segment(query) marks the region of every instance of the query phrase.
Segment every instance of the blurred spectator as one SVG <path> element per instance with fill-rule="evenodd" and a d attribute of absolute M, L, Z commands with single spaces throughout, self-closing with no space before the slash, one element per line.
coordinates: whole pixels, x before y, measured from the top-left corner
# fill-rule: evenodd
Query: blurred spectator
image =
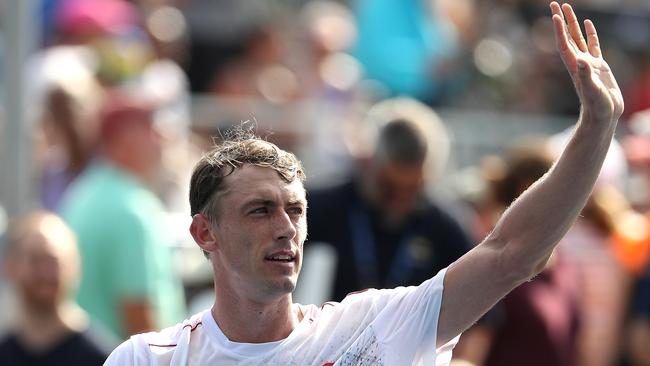
<path fill-rule="evenodd" d="M 355 41 L 357 34 L 356 22 L 350 9 L 337 1 L 313 0 L 306 3 L 300 12 L 301 28 L 306 31 L 306 46 L 301 48 L 303 65 L 295 65 L 296 69 L 301 69 L 301 85 L 305 90 L 306 95 L 318 98 L 326 102 L 347 103 L 352 100 L 362 76 L 362 66 L 354 57 L 347 53 Z"/>
<path fill-rule="evenodd" d="M 123 96 L 113 96 L 102 112 L 100 130 L 103 157 L 87 170 L 66 193 L 62 207 L 62 214 L 79 237 L 83 264 L 83 274 L 78 298 L 80 305 L 88 311 L 92 317 L 122 338 L 132 334 L 162 327 L 175 322 L 184 316 L 183 294 L 180 282 L 173 271 L 169 250 L 170 240 L 165 223 L 163 205 L 147 186 L 155 176 L 160 161 L 161 149 L 161 138 L 152 125 L 153 108 L 137 101 Z"/>
<path fill-rule="evenodd" d="M 244 53 L 253 35 L 263 28 L 266 23 L 271 7 L 267 2 L 234 0 L 192 0 L 183 2 L 181 8 L 187 19 L 191 42 L 190 47 L 190 58 L 187 70 L 193 92 L 207 92 L 214 88 L 215 72 Z"/>
<path fill-rule="evenodd" d="M 88 315 L 72 300 L 74 290 L 79 280 L 80 260 L 74 235 L 60 218 L 46 212 L 35 212 L 21 218 L 11 224 L 7 237 L 3 261 L 5 273 L 19 300 L 18 315 L 11 331 L 0 340 L 0 364 L 8 366 L 51 365 L 99 365 L 105 360 L 114 344 L 109 344 L 94 331 L 89 329 Z"/>
<path fill-rule="evenodd" d="M 641 275 L 634 289 L 627 331 L 625 354 L 631 365 L 636 366 L 650 366 L 650 355 L 648 351 L 650 343 L 650 266 L 648 260 L 650 253 L 650 153 L 650 108 L 631 115 L 628 122 L 631 133 L 625 140 L 625 147 L 626 155 L 633 173 L 630 182 L 629 192 L 636 207 L 645 213 L 645 220 L 636 221 L 631 234 L 638 234 L 625 236 L 619 242 L 617 254 L 624 259 L 632 273 Z"/>
<path fill-rule="evenodd" d="M 92 104 L 88 99 L 94 96 L 88 95 L 84 98 L 87 103 L 82 107 L 83 100 L 69 93 L 64 88 L 54 87 L 47 94 L 45 104 L 45 114 L 42 119 L 43 149 L 37 153 L 41 168 L 41 184 L 40 195 L 43 208 L 53 211 L 58 211 L 61 198 L 70 184 L 85 168 L 93 156 L 94 152 L 93 148 L 96 137 L 94 129 L 95 121 L 90 119 L 95 117 L 95 111 Z M 88 94 L 94 91 L 88 90 Z"/>
<path fill-rule="evenodd" d="M 40 180 L 39 196 L 42 207 L 58 213 L 61 197 L 71 182 L 81 173 L 93 156 L 97 135 L 97 114 L 103 98 L 103 90 L 95 76 L 95 56 L 92 50 L 84 46 L 74 46 L 67 45 L 48 48 L 32 56 L 26 66 L 26 74 L 28 79 L 29 93 L 34 107 L 28 110 L 28 119 L 33 122 L 36 144 L 35 158 Z"/>
<path fill-rule="evenodd" d="M 512 365 L 547 366 L 575 366 L 578 358 L 578 334 L 580 321 L 579 290 L 577 274 L 574 267 L 560 250 L 556 250 L 544 270 L 534 280 L 524 283 L 512 291 L 507 297 L 500 301 L 484 320 L 464 334 L 457 350 L 462 356 L 463 360 L 473 365 L 508 366 Z M 487 207 L 498 212 L 483 213 L 488 217 L 497 218 L 502 211 L 533 183 L 545 173 L 552 166 L 552 156 L 545 143 L 535 140 L 522 142 L 518 147 L 512 148 L 505 163 L 505 171 L 499 174 L 490 173 L 490 176 L 499 177 L 492 182 L 491 192 L 493 204 Z"/>
<path fill-rule="evenodd" d="M 45 29 L 49 31 L 45 39 L 47 44 L 52 45 L 68 44 L 73 45 L 89 44 L 109 33 L 115 34 L 122 33 L 137 24 L 138 16 L 136 9 L 130 2 L 123 0 L 50 0 L 46 7 L 44 13 L 46 20 Z"/>
<path fill-rule="evenodd" d="M 579 218 L 560 243 L 554 257 L 541 277 L 516 289 L 490 314 L 494 316 L 465 334 L 483 341 L 484 347 L 468 351 L 468 360 L 477 365 L 499 365 L 532 364 L 532 359 L 540 360 L 540 364 L 597 366 L 614 365 L 618 359 L 626 306 L 629 296 L 630 274 L 614 253 L 616 238 L 629 230 L 629 225 L 638 219 L 621 192 L 625 182 L 627 167 L 621 147 L 615 140 L 611 146 L 593 192 Z M 548 168 L 569 139 L 572 131 L 568 130 L 549 139 L 523 140 L 508 153 L 508 160 L 505 165 L 492 162 L 485 177 L 492 177 L 492 204 L 484 205 L 483 220 L 488 222 L 504 209 L 518 193 L 522 191 Z M 522 310 L 513 306 L 521 300 L 535 316 L 529 316 L 542 322 L 524 321 Z M 565 294 L 554 299 L 546 299 L 547 306 L 543 305 L 542 288 L 549 293 Z M 553 306 L 556 310 L 564 309 L 561 316 L 548 313 Z M 521 354 L 508 350 L 510 348 L 521 350 Z M 489 225 L 480 231 L 490 231 Z M 460 347 L 459 352 L 467 351 Z"/>
<path fill-rule="evenodd" d="M 300 92 L 296 75 L 285 64 L 286 45 L 279 26 L 271 22 L 267 24 L 260 25 L 251 30 L 241 44 L 242 52 L 224 63 L 222 67 L 215 71 L 210 87 L 210 92 L 216 95 L 228 97 L 260 97 L 272 103 L 281 104 L 296 99 Z"/>
<path fill-rule="evenodd" d="M 628 346 L 626 351 L 632 366 L 650 366 L 650 269 L 649 265 L 645 272 L 637 284 L 635 289 L 632 310 L 630 316 Z"/>
<path fill-rule="evenodd" d="M 356 151 L 359 162 L 356 172 L 344 184 L 309 193 L 310 211 L 308 218 L 310 231 L 309 242 L 324 242 L 335 246 L 338 256 L 338 265 L 333 294 L 333 299 L 340 300 L 348 293 L 365 288 L 379 288 L 419 284 L 453 262 L 471 247 L 471 240 L 458 222 L 438 203 L 428 198 L 426 189 L 432 182 L 432 177 L 441 172 L 447 157 L 449 146 L 445 130 L 435 113 L 424 105 L 411 99 L 393 99 L 379 103 L 368 112 L 366 121 L 373 148 L 366 152 Z"/>
<path fill-rule="evenodd" d="M 579 277 L 581 326 L 578 335 L 578 357 L 574 365 L 581 366 L 609 366 L 615 364 L 619 356 L 621 344 L 617 340 L 621 339 L 626 310 L 629 299 L 630 276 L 614 254 L 613 247 L 615 238 L 625 230 L 625 221 L 639 215 L 632 212 L 622 192 L 627 174 L 627 165 L 622 147 L 615 139 L 611 144 L 592 193 L 582 211 L 581 216 L 561 241 L 558 247 L 567 259 L 576 269 Z M 551 137 L 550 142 L 553 153 L 557 158 L 572 135 L 572 129 Z"/>
<path fill-rule="evenodd" d="M 624 142 L 625 154 L 630 168 L 630 172 L 627 182 L 626 192 L 632 207 L 642 213 L 645 217 L 637 215 L 628 215 L 625 220 L 621 220 L 621 230 L 617 232 L 615 243 L 615 252 L 618 258 L 629 272 L 636 276 L 642 274 L 650 258 L 650 108 L 631 115 L 628 121 L 628 125 L 631 133 L 626 136 Z"/>

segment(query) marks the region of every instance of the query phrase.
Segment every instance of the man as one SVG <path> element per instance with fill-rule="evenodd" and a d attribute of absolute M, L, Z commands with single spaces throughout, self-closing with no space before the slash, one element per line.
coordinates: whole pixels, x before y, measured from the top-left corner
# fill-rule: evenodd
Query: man
<path fill-rule="evenodd" d="M 74 235 L 60 218 L 48 212 L 34 212 L 12 223 L 7 234 L 3 265 L 6 276 L 16 293 L 19 303 L 16 320 L 11 331 L 0 339 L 0 364 L 9 366 L 52 365 L 96 365 L 104 362 L 110 351 L 110 346 L 95 332 L 88 330 L 88 317 L 70 297 L 79 279 L 79 256 Z"/>
<path fill-rule="evenodd" d="M 184 298 L 180 281 L 174 274 L 169 251 L 168 238 L 165 234 L 163 206 L 147 185 L 156 172 L 161 157 L 161 138 L 152 124 L 152 107 L 133 99 L 129 100 L 122 96 L 114 96 L 109 100 L 100 117 L 101 158 L 79 177 L 67 191 L 62 203 L 62 214 L 79 238 L 81 255 L 83 260 L 82 275 L 78 298 L 80 304 L 92 317 L 119 337 L 123 339 L 133 334 L 172 324 L 184 315 Z"/>
<path fill-rule="evenodd" d="M 302 183 L 304 175 L 294 156 L 260 140 L 242 139 L 222 144 L 198 163 L 191 182 L 190 195 L 193 218 L 189 233 L 210 258 L 214 274 L 216 297 L 213 307 L 176 326 L 160 332 L 136 336 L 121 345 L 107 360 L 107 365 L 184 365 L 191 364 L 248 365 L 447 365 L 455 338 L 508 292 L 542 270 L 555 245 L 573 222 L 589 195 L 623 109 L 622 97 L 609 68 L 602 59 L 593 23 L 586 21 L 588 42 L 584 41 L 571 6 L 552 2 L 551 6 L 559 49 L 584 105 L 576 132 L 563 155 L 549 173 L 523 194 L 506 212 L 492 233 L 481 243 L 439 274 L 416 287 L 366 291 L 349 295 L 340 303 L 327 303 L 321 307 L 293 304 L 291 293 L 295 286 L 301 264 L 302 244 L 307 234 L 305 193 Z"/>
<path fill-rule="evenodd" d="M 412 99 L 396 98 L 381 102 L 371 108 L 365 120 L 366 125 L 370 128 L 369 135 L 377 135 L 368 158 L 359 157 L 357 171 L 343 184 L 309 192 L 309 241 L 330 243 L 337 251 L 337 268 L 333 289 L 333 299 L 340 301 L 349 293 L 365 288 L 390 288 L 398 286 L 418 285 L 452 263 L 472 247 L 472 242 L 459 223 L 438 203 L 428 197 L 425 190 L 432 177 L 441 173 L 449 148 L 448 138 L 440 120 L 430 108 Z"/>

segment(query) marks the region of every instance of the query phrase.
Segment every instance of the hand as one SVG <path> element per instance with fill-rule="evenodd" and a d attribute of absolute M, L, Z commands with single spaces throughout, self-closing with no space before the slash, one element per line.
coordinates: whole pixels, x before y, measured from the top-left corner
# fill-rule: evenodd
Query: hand
<path fill-rule="evenodd" d="M 571 76 L 582 104 L 584 117 L 593 118 L 597 121 L 616 122 L 623 112 L 624 104 L 620 89 L 608 64 L 603 59 L 598 38 L 595 27 L 591 20 L 585 20 L 584 24 L 587 36 L 587 42 L 584 38 L 572 6 L 566 3 L 561 6 L 553 0 L 550 5 L 555 31 L 556 43 L 562 59 Z"/>

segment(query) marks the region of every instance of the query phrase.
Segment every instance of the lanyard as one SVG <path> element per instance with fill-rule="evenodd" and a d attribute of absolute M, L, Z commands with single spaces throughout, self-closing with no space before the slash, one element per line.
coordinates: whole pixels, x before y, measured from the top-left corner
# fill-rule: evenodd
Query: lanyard
<path fill-rule="evenodd" d="M 359 282 L 362 287 L 369 288 L 396 287 L 394 286 L 404 285 L 409 278 L 413 267 L 412 259 L 408 251 L 408 247 L 414 236 L 410 229 L 405 230 L 399 241 L 397 250 L 383 284 L 381 282 L 379 274 L 378 251 L 377 245 L 372 229 L 368 212 L 358 207 L 354 207 L 350 209 L 349 221 L 352 237 L 353 251 Z"/>

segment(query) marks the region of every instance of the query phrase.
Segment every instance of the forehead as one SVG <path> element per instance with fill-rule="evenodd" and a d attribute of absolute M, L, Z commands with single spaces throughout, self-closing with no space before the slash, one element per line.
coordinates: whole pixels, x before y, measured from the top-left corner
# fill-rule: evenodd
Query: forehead
<path fill-rule="evenodd" d="M 72 255 L 76 251 L 75 240 L 70 231 L 64 226 L 62 222 L 51 217 L 38 218 L 24 224 L 25 226 L 24 230 L 20 237 L 16 240 L 15 249 L 18 254 L 45 254 L 59 257 Z"/>
<path fill-rule="evenodd" d="M 226 188 L 222 196 L 224 199 L 237 200 L 245 200 L 251 198 L 260 198 L 271 199 L 276 198 L 284 200 L 301 201 L 305 201 L 305 190 L 302 182 L 298 179 L 288 182 L 282 179 L 278 173 L 272 169 L 247 164 L 237 169 L 224 180 Z"/>
<path fill-rule="evenodd" d="M 30 232 L 21 238 L 21 239 L 16 245 L 14 254 L 18 257 L 49 256 L 47 257 L 61 257 L 63 254 L 62 248 L 60 248 L 54 240 L 41 232 Z"/>

